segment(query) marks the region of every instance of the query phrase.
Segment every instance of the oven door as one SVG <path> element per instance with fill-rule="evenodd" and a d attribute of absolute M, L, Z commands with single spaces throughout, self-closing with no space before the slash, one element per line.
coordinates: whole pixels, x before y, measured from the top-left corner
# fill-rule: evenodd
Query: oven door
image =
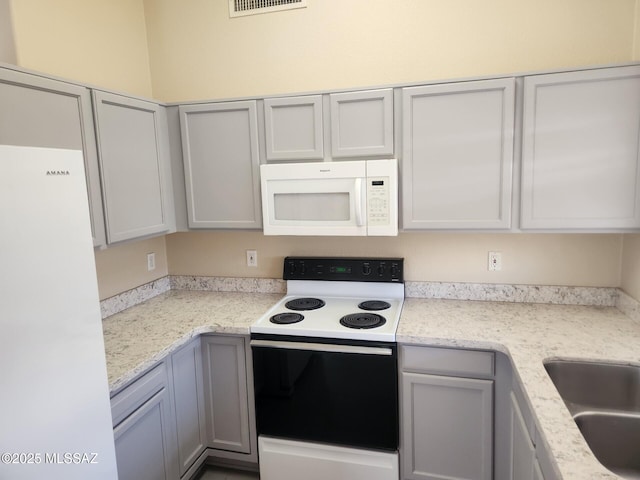
<path fill-rule="evenodd" d="M 257 427 L 258 435 L 360 448 L 394 451 L 398 448 L 398 422 L 397 347 L 395 343 L 350 341 L 347 345 L 338 340 L 314 339 L 307 341 L 298 337 L 252 335 L 251 345 L 253 355 Z"/>

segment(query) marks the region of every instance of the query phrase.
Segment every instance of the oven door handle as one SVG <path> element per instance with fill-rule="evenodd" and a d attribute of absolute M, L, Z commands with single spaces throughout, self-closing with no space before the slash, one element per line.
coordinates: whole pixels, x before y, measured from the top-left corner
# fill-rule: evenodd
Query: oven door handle
<path fill-rule="evenodd" d="M 316 351 L 335 353 L 340 353 L 363 354 L 391 356 L 393 353 L 391 348 L 381 347 L 374 347 L 332 344 L 313 343 L 301 342 L 280 341 L 262 340 L 257 339 L 249 341 L 252 347 L 262 347 L 288 349 Z"/>

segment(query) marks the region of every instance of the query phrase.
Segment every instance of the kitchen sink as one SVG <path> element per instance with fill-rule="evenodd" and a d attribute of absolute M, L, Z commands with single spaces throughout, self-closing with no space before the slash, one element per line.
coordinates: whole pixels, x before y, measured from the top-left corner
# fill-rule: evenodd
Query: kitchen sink
<path fill-rule="evenodd" d="M 625 478 L 640 480 L 640 367 L 621 364 L 565 360 L 545 361 L 545 368 L 586 441 L 596 458 L 609 470 Z"/>
<path fill-rule="evenodd" d="M 604 466 L 615 473 L 626 478 L 640 479 L 640 415 L 626 415 L 617 413 L 600 412 L 596 413 L 585 413 L 574 416 L 575 421 L 593 453 Z"/>
<path fill-rule="evenodd" d="M 571 413 L 575 414 L 585 410 L 599 409 L 618 410 L 640 413 L 640 367 L 621 364 L 560 360 L 545 362 L 545 368 Z"/>

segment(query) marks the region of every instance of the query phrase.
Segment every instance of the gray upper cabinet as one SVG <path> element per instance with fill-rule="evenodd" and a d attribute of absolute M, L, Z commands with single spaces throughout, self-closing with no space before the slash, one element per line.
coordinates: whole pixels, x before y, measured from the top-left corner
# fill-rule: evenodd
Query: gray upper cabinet
<path fill-rule="evenodd" d="M 402 89 L 402 152 L 402 222 L 404 230 L 419 229 L 509 229 L 511 224 L 511 206 L 515 101 L 515 80 L 511 78 L 411 87 Z"/>
<path fill-rule="evenodd" d="M 227 228 L 256 229 L 262 227 L 258 146 L 257 112 L 255 100 L 225 103 L 184 105 L 179 106 L 188 217 L 188 227 L 193 228 Z"/>
<path fill-rule="evenodd" d="M 390 156 L 394 154 L 393 129 L 393 89 L 382 89 L 369 91 L 340 93 L 330 94 L 331 124 L 331 151 L 333 157 Z"/>
<path fill-rule="evenodd" d="M 103 192 L 108 243 L 113 243 L 170 231 L 175 225 L 170 174 L 168 132 L 164 107 L 154 103 L 94 90 L 94 107 Z"/>
<path fill-rule="evenodd" d="M 0 69 L 0 144 L 83 150 L 94 247 L 98 247 L 106 244 L 98 162 L 92 112 L 90 91 L 84 87 L 6 69 Z"/>
<path fill-rule="evenodd" d="M 322 95 L 307 96 L 264 99 L 266 157 L 267 161 L 282 160 L 322 160 L 324 155 L 323 136 Z"/>
<path fill-rule="evenodd" d="M 640 174 L 639 161 L 640 107 L 640 66 L 632 66 L 526 77 L 524 81 L 524 98 L 521 227 L 525 229 L 640 229 Z"/>

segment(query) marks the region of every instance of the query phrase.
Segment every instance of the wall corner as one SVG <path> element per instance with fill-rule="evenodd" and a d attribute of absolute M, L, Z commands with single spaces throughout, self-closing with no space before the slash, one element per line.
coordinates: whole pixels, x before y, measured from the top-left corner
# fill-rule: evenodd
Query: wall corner
<path fill-rule="evenodd" d="M 12 11 L 11 8 L 11 0 L 0 0 L 0 62 L 17 65 L 17 59 Z"/>

